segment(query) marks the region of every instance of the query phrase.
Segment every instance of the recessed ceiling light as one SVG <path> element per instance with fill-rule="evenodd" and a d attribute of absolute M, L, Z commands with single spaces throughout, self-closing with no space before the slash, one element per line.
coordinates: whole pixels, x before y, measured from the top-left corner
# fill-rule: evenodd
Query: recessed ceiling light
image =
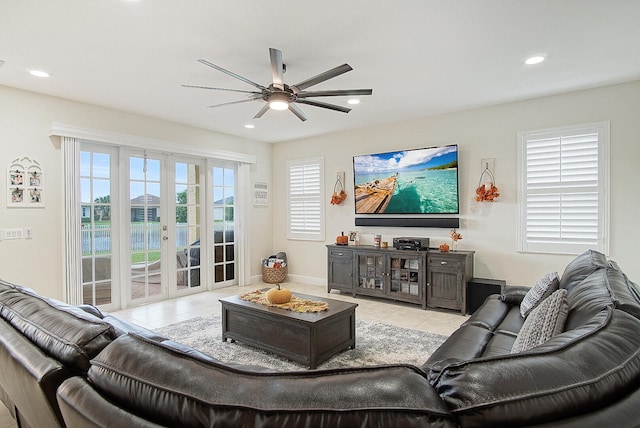
<path fill-rule="evenodd" d="M 358 99 L 349 99 L 347 102 L 352 105 L 356 105 L 360 103 L 360 100 Z"/>
<path fill-rule="evenodd" d="M 29 73 L 34 76 L 39 77 L 47 77 L 51 76 L 47 72 L 39 70 L 30 70 Z"/>
<path fill-rule="evenodd" d="M 535 56 L 528 58 L 525 62 L 525 64 L 530 65 L 538 64 L 544 61 L 545 59 L 545 57 L 541 56 Z"/>
<path fill-rule="evenodd" d="M 253 129 L 256 127 L 252 124 L 245 124 L 244 127 L 248 129 Z"/>

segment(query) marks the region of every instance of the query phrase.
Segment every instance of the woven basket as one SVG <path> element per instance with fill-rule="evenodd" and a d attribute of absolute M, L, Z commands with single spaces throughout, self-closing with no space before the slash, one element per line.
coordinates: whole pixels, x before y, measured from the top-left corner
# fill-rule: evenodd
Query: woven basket
<path fill-rule="evenodd" d="M 267 267 L 263 265 L 262 268 L 262 272 L 263 282 L 271 284 L 279 283 L 284 282 L 287 274 L 287 267 L 271 268 Z"/>

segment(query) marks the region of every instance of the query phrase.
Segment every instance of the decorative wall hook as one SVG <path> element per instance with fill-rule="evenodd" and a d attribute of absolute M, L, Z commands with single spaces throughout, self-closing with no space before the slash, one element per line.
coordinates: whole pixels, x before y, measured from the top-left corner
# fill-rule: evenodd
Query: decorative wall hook
<path fill-rule="evenodd" d="M 489 163 L 487 162 L 484 169 L 481 174 L 478 187 L 476 190 L 476 202 L 493 202 L 500 196 L 499 189 L 495 185 L 495 179 L 493 174 L 489 167 Z"/>

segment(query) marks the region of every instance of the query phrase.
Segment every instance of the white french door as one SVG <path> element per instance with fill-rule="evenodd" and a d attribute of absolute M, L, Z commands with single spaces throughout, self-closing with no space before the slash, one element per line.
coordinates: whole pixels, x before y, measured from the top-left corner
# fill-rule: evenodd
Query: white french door
<path fill-rule="evenodd" d="M 173 162 L 173 195 L 174 203 L 170 207 L 170 211 L 174 213 L 170 227 L 169 242 L 176 251 L 175 273 L 171 273 L 173 287 L 170 291 L 170 295 L 178 295 L 205 288 L 207 251 L 206 240 L 202 233 L 203 228 L 204 196 L 203 192 L 205 180 L 203 161 L 186 158 L 179 158 Z M 176 237 L 172 241 L 171 237 Z"/>
<path fill-rule="evenodd" d="M 210 237 L 212 241 L 213 255 L 213 286 L 217 288 L 238 283 L 238 255 L 236 210 L 237 192 L 237 166 L 221 163 L 213 163 L 209 169 L 211 175 L 210 186 L 212 198 L 210 203 L 212 224 Z"/>
<path fill-rule="evenodd" d="M 125 238 L 128 242 L 125 257 L 129 260 L 130 272 L 128 279 L 129 289 L 127 306 L 161 300 L 196 291 L 205 288 L 207 273 L 201 266 L 201 257 L 206 260 L 206 241 L 201 235 L 204 204 L 202 204 L 204 176 L 203 160 L 146 152 L 127 152 L 128 190 L 126 211 L 129 215 Z"/>
<path fill-rule="evenodd" d="M 124 308 L 215 288 L 238 284 L 239 264 L 238 225 L 237 220 L 238 168 L 236 163 L 122 147 L 107 146 L 84 142 L 80 150 L 81 164 L 80 170 L 82 241 L 82 301 L 109 310 Z"/>
<path fill-rule="evenodd" d="M 127 172 L 125 199 L 123 206 L 123 219 L 126 219 L 124 233 L 123 273 L 128 273 L 125 283 L 129 285 L 127 296 L 127 306 L 168 298 L 168 256 L 169 252 L 168 237 L 167 178 L 164 166 L 166 162 L 165 155 L 146 152 L 126 151 L 124 170 Z"/>

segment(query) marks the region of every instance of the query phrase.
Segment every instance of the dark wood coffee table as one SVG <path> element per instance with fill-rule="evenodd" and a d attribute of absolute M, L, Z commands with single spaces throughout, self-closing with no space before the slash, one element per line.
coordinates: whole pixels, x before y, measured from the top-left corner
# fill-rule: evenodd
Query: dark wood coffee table
<path fill-rule="evenodd" d="M 303 364 L 312 369 L 336 354 L 350 348 L 355 348 L 355 312 L 356 304 L 301 294 L 293 292 L 295 296 L 305 299 L 329 302 L 329 309 L 323 312 L 311 313 L 300 313 L 245 301 L 236 296 L 220 299 L 222 306 L 222 331 L 223 341 L 229 339 L 239 341 Z"/>

